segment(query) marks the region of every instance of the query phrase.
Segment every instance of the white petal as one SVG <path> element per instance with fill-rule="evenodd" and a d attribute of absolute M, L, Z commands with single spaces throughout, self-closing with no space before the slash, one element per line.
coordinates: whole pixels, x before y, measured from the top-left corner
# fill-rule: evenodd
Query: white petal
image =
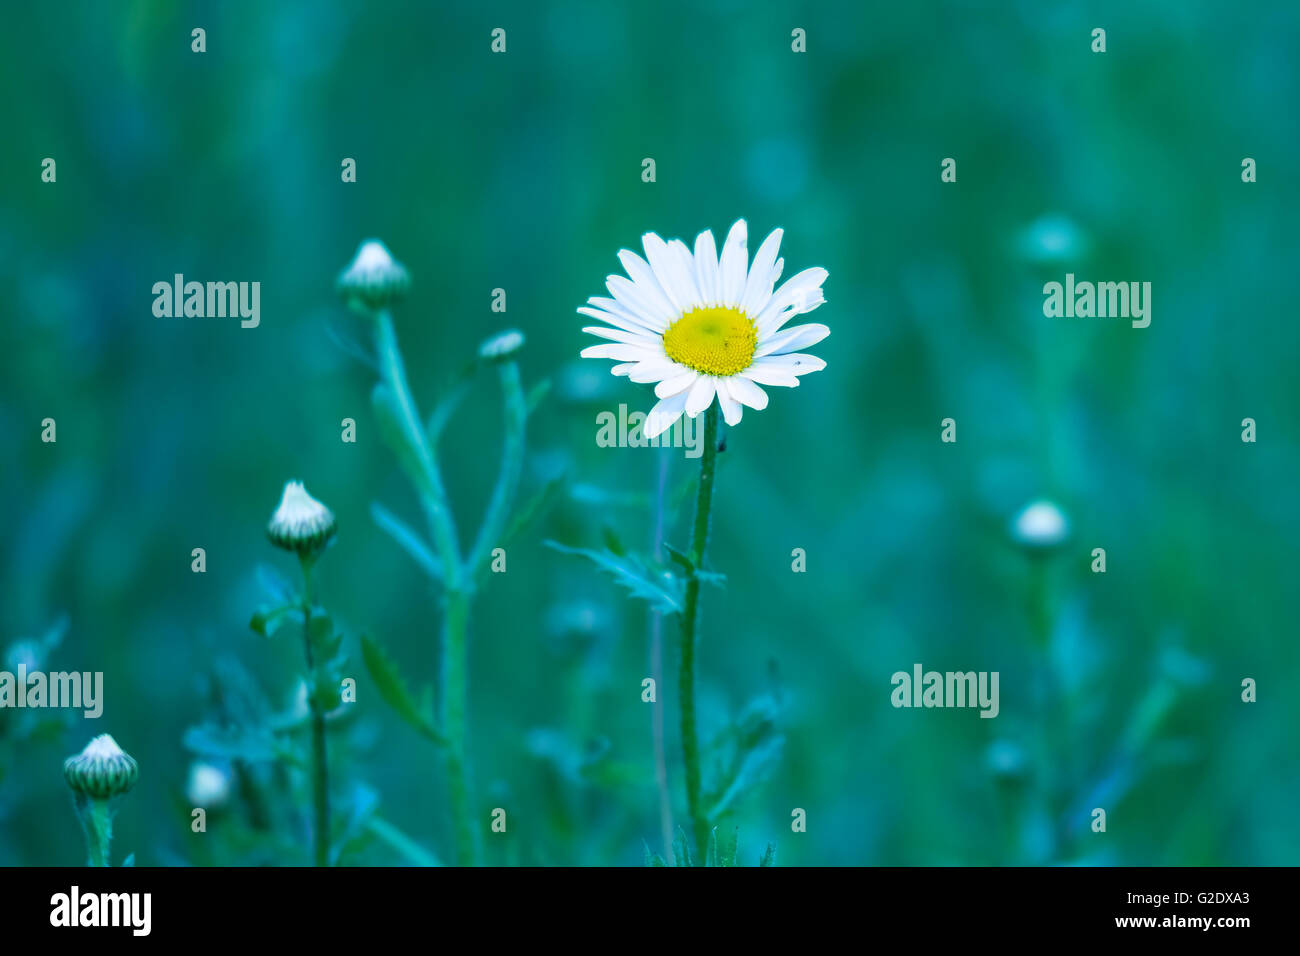
<path fill-rule="evenodd" d="M 749 379 L 742 376 L 733 376 L 724 381 L 725 386 L 734 399 L 752 408 L 759 410 L 766 408 L 768 401 L 768 396 L 760 387 Z"/>
<path fill-rule="evenodd" d="M 619 303 L 629 312 L 644 319 L 649 327 L 665 328 L 674 314 L 670 305 L 657 288 L 650 292 L 648 286 L 642 286 L 623 276 L 613 275 L 607 277 L 607 287 Z"/>
<path fill-rule="evenodd" d="M 690 389 L 686 399 L 685 412 L 689 417 L 694 418 L 711 404 L 718 386 L 715 377 L 702 375 Z"/>
<path fill-rule="evenodd" d="M 654 271 L 652 266 L 635 253 L 627 249 L 619 250 L 618 256 L 625 269 L 637 288 L 655 308 L 671 313 L 675 311 L 676 307 L 664 286 Z"/>
<path fill-rule="evenodd" d="M 771 355 L 797 351 L 820 342 L 830 334 L 830 328 L 821 324 L 814 323 L 792 327 L 778 332 L 765 340 L 761 338 L 755 353 L 756 358 Z"/>
<path fill-rule="evenodd" d="M 760 360 L 738 374 L 761 385 L 785 387 L 797 387 L 799 383 L 798 379 L 794 373 L 788 369 L 760 364 L 764 360 Z"/>
<path fill-rule="evenodd" d="M 756 360 L 744 374 L 753 378 L 749 373 L 755 369 L 764 369 L 799 376 L 822 370 L 826 367 L 826 362 L 817 356 L 803 353 L 785 353 L 785 354 L 765 356 Z"/>
<path fill-rule="evenodd" d="M 688 310 L 692 303 L 690 293 L 684 282 L 685 277 L 679 260 L 664 240 L 652 231 L 643 235 L 642 241 L 650 266 L 659 285 L 663 290 L 674 309 L 674 314 L 679 315 Z"/>
<path fill-rule="evenodd" d="M 602 315 L 592 316 L 627 329 L 631 325 L 661 333 L 666 328 L 667 322 L 632 311 L 625 305 L 612 298 L 604 297 L 591 297 L 588 301 L 588 305 L 622 321 L 616 322 Z"/>
<path fill-rule="evenodd" d="M 580 354 L 583 358 L 606 358 L 624 362 L 632 361 L 637 362 L 663 358 L 662 354 L 658 354 L 644 346 L 621 343 L 612 343 L 590 346 L 583 349 Z"/>
<path fill-rule="evenodd" d="M 743 406 L 731 396 L 725 388 L 720 388 L 717 393 L 718 401 L 723 413 L 724 419 L 727 425 L 734 426 L 741 421 L 743 414 Z"/>
<path fill-rule="evenodd" d="M 623 363 L 611 367 L 610 370 L 611 374 L 618 376 L 626 376 L 635 367 L 637 363 Z"/>
<path fill-rule="evenodd" d="M 668 243 L 671 253 L 676 257 L 678 265 L 677 274 L 678 280 L 681 284 L 684 298 L 687 303 L 684 307 L 684 312 L 705 304 L 696 280 L 693 256 L 690 250 L 682 240 L 675 239 Z"/>
<path fill-rule="evenodd" d="M 825 301 L 820 288 L 828 276 L 826 269 L 815 267 L 800 272 L 792 277 L 777 290 L 758 315 L 756 321 L 760 334 L 773 332 L 780 328 L 794 315 L 810 312 Z"/>
<path fill-rule="evenodd" d="M 694 261 L 697 283 L 703 304 L 708 305 L 716 304 L 718 296 L 718 259 L 714 238 L 711 231 L 706 231 L 699 234 L 695 242 Z"/>
<path fill-rule="evenodd" d="M 771 298 L 772 290 L 772 270 L 776 260 L 783 231 L 778 227 L 763 242 L 756 254 L 749 270 L 746 286 L 740 306 L 742 311 L 748 315 L 757 315 Z"/>
<path fill-rule="evenodd" d="M 720 279 L 719 298 L 722 304 L 734 306 L 738 306 L 744 293 L 748 262 L 747 241 L 747 224 L 742 218 L 733 225 L 724 244 L 720 262 Z"/>
<path fill-rule="evenodd" d="M 628 332 L 643 332 L 650 336 L 658 334 L 640 322 L 630 320 L 620 315 L 595 308 L 587 307 L 579 307 L 577 311 L 581 314 L 591 317 Z"/>
<path fill-rule="evenodd" d="M 642 344 L 648 346 L 653 345 L 661 339 L 647 330 L 629 331 L 618 328 L 613 328 L 601 326 L 591 326 L 583 328 L 582 332 L 595 335 L 617 342 L 632 344 Z"/>
<path fill-rule="evenodd" d="M 639 383 L 652 383 L 657 382 L 680 375 L 683 370 L 681 366 L 663 356 L 652 359 L 646 359 L 635 364 L 628 374 L 629 380 Z"/>
<path fill-rule="evenodd" d="M 660 400 L 651 410 L 647 416 L 643 428 L 643 435 L 647 438 L 654 438 L 672 426 L 682 415 L 687 395 L 685 390 L 674 395 Z"/>
<path fill-rule="evenodd" d="M 660 381 L 655 387 L 655 393 L 657 397 L 664 398 L 690 388 L 699 377 L 699 372 L 688 368 L 686 371 Z"/>

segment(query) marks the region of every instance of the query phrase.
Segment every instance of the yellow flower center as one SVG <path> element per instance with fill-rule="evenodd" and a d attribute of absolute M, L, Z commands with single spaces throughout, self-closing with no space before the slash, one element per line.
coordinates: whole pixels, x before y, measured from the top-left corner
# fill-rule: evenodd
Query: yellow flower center
<path fill-rule="evenodd" d="M 753 322 L 741 311 L 728 307 L 696 308 L 684 314 L 664 332 L 663 340 L 666 353 L 673 360 L 687 367 L 706 374 L 720 376 L 731 376 L 747 368 L 751 364 L 757 343 L 757 333 Z"/>

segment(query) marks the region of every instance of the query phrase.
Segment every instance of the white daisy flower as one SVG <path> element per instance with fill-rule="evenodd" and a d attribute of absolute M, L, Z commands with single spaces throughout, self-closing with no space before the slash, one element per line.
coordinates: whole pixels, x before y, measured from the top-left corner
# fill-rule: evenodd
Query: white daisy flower
<path fill-rule="evenodd" d="M 799 376 L 825 368 L 824 360 L 800 351 L 823 340 L 831 331 L 823 324 L 808 324 L 783 328 L 793 316 L 812 311 L 824 302 L 821 286 L 829 274 L 821 267 L 801 271 L 773 291 L 785 265 L 777 253 L 783 230 L 777 229 L 764 240 L 750 264 L 748 257 L 746 223 L 742 218 L 732 226 L 719 257 L 711 231 L 705 231 L 696 238 L 693 253 L 680 239 L 666 242 L 653 232 L 642 237 L 646 259 L 627 249 L 618 254 L 628 276 L 612 275 L 606 281 L 612 298 L 594 297 L 578 311 L 608 324 L 582 330 L 612 341 L 583 349 L 581 356 L 616 360 L 612 372 L 642 383 L 654 383 L 658 402 L 648 415 L 642 431 L 650 439 L 672 426 L 684 413 L 694 419 L 717 399 L 727 425 L 740 423 L 744 405 L 761 411 L 769 401 L 761 385 L 797 387 Z"/>

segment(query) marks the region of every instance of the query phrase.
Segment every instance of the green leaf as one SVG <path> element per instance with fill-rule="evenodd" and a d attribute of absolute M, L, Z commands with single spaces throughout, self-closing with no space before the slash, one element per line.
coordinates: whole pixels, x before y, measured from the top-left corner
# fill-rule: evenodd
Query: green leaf
<path fill-rule="evenodd" d="M 551 381 L 548 379 L 542 379 L 531 387 L 527 393 L 525 401 L 526 414 L 531 416 L 536 409 L 544 399 L 551 389 Z"/>
<path fill-rule="evenodd" d="M 346 817 L 341 828 L 333 827 L 337 832 L 331 837 L 330 865 L 338 865 L 342 855 L 348 845 L 368 829 L 368 823 L 378 808 L 379 799 L 375 791 L 363 784 L 355 783 L 347 801 Z"/>
<path fill-rule="evenodd" d="M 286 605 L 295 603 L 296 598 L 294 589 L 290 582 L 275 568 L 266 564 L 259 564 L 256 569 L 256 574 L 259 584 L 272 604 L 278 605 L 282 604 Z"/>
<path fill-rule="evenodd" d="M 426 427 L 426 433 L 431 446 L 436 446 L 442 433 L 467 392 L 477 366 L 477 362 L 470 362 L 460 368 L 438 401 L 429 417 Z"/>
<path fill-rule="evenodd" d="M 133 852 L 124 859 L 121 866 L 125 868 L 133 868 L 135 865 L 135 854 Z"/>
<path fill-rule="evenodd" d="M 614 555 L 620 558 L 626 557 L 628 551 L 615 529 L 606 523 L 601 530 L 601 536 L 606 549 Z"/>
<path fill-rule="evenodd" d="M 737 718 L 710 743 L 707 752 L 708 764 L 721 768 L 705 798 L 705 806 L 709 808 L 709 818 L 714 819 L 731 807 L 746 792 L 759 786 L 769 778 L 779 763 L 784 745 L 784 738 L 777 725 L 780 706 L 774 697 L 765 693 L 751 701 Z"/>
<path fill-rule="evenodd" d="M 645 848 L 644 855 L 644 865 L 648 867 L 667 867 L 667 863 L 659 853 L 652 853 L 648 845 L 643 842 Z"/>
<path fill-rule="evenodd" d="M 674 562 L 681 566 L 686 572 L 688 577 L 692 575 L 703 583 L 719 586 L 725 585 L 725 575 L 716 572 L 706 571 L 696 565 L 691 557 L 665 541 L 663 546 Z"/>
<path fill-rule="evenodd" d="M 715 868 L 719 866 L 718 857 L 717 832 L 717 828 L 713 827 L 710 831 L 706 852 L 705 867 L 711 868 Z"/>
<path fill-rule="evenodd" d="M 427 867 L 439 867 L 443 865 L 436 855 L 415 841 L 389 822 L 377 815 L 372 815 L 367 821 L 366 825 L 368 832 L 398 852 L 413 865 Z"/>
<path fill-rule="evenodd" d="M 249 625 L 254 632 L 264 637 L 271 637 L 282 626 L 287 622 L 297 618 L 300 608 L 295 604 L 274 607 L 262 606 L 251 617 Z"/>
<path fill-rule="evenodd" d="M 724 789 L 720 789 L 709 810 L 710 819 L 716 817 L 731 807 L 734 802 L 748 790 L 756 788 L 770 778 L 780 760 L 784 744 L 784 736 L 777 735 L 756 745 L 753 749 L 746 751 L 728 777 Z"/>
<path fill-rule="evenodd" d="M 503 547 L 535 521 L 542 517 L 558 499 L 567 479 L 566 475 L 560 475 L 547 481 L 538 489 L 517 509 L 506 527 L 502 540 Z"/>
<path fill-rule="evenodd" d="M 679 565 L 689 574 L 695 572 L 696 566 L 693 560 L 687 555 L 669 543 L 664 542 L 663 546 L 673 561 Z"/>
<path fill-rule="evenodd" d="M 673 852 L 676 867 L 690 867 L 694 865 L 691 857 L 688 840 L 683 829 L 679 825 L 673 843 Z"/>
<path fill-rule="evenodd" d="M 361 642 L 363 660 L 383 699 L 401 719 L 427 739 L 435 743 L 443 743 L 446 739 L 416 703 L 400 673 L 399 669 L 378 641 L 368 635 L 362 635 Z"/>
<path fill-rule="evenodd" d="M 768 843 L 766 848 L 759 861 L 759 867 L 776 867 L 776 847 L 774 843 Z"/>
<path fill-rule="evenodd" d="M 404 550 L 429 577 L 435 580 L 442 580 L 442 570 L 430 549 L 412 528 L 378 502 L 371 502 L 371 512 L 373 520 L 384 531 Z"/>
<path fill-rule="evenodd" d="M 647 509 L 652 505 L 652 499 L 648 493 L 632 492 L 612 492 L 590 483 L 576 483 L 569 488 L 569 496 L 574 502 L 593 508 L 606 508 L 621 507 Z"/>
<path fill-rule="evenodd" d="M 599 550 L 572 548 L 547 540 L 546 545 L 560 552 L 584 557 L 613 576 L 617 583 L 629 590 L 631 596 L 647 601 L 654 609 L 667 613 L 679 613 L 682 609 L 682 581 L 667 570 L 650 570 L 636 554 L 617 555 L 606 549 Z"/>
<path fill-rule="evenodd" d="M 342 635 L 335 630 L 332 617 L 322 609 L 313 607 L 308 630 L 308 635 L 315 659 L 321 663 L 331 661 L 339 654 L 342 644 Z"/>
<path fill-rule="evenodd" d="M 327 324 L 326 331 L 328 336 L 336 347 L 353 358 L 370 368 L 378 372 L 378 364 L 375 355 L 359 338 L 339 325 L 338 321 L 331 321 Z"/>
<path fill-rule="evenodd" d="M 183 743 L 186 748 L 201 755 L 250 762 L 265 762 L 284 757 L 285 751 L 270 733 L 260 728 L 231 726 L 223 728 L 209 723 L 189 728 L 184 734 Z"/>

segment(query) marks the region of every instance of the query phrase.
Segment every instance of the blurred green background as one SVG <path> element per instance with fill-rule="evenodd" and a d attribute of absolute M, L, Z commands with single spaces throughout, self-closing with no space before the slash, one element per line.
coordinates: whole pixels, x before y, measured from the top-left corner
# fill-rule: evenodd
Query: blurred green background
<path fill-rule="evenodd" d="M 321 597 L 347 629 L 360 699 L 336 731 L 336 809 L 341 819 L 366 807 L 442 858 L 451 854 L 442 773 L 434 752 L 382 705 L 354 647 L 362 631 L 381 639 L 417 689 L 436 675 L 437 593 L 369 516 L 374 500 L 415 521 L 417 503 L 374 426 L 370 370 L 337 344 L 365 333 L 334 297 L 333 280 L 363 237 L 380 236 L 412 272 L 412 292 L 394 314 L 415 393 L 425 410 L 489 334 L 510 325 L 525 331 L 524 382 L 551 379 L 552 391 L 530 419 L 524 493 L 564 473 L 565 496 L 510 548 L 507 574 L 491 575 L 472 621 L 471 748 L 489 863 L 637 865 L 664 845 L 649 706 L 639 699 L 653 640 L 647 614 L 604 576 L 541 543 L 653 545 L 655 487 L 682 488 L 698 466 L 679 452 L 596 447 L 596 414 L 621 404 L 648 411 L 652 393 L 575 356 L 588 343 L 576 311 L 647 230 L 686 238 L 748 218 L 752 245 L 781 225 L 787 271 L 826 266 L 826 368 L 729 432 L 721 462 L 710 560 L 728 585 L 704 591 L 699 693 L 706 736 L 767 694 L 782 750 L 733 807 L 745 864 L 774 840 L 781 864 L 1294 864 L 1300 851 L 1297 667 L 1298 334 L 1295 316 L 1299 8 L 1290 3 L 758 4 L 159 2 L 8 5 L 0 38 L 0 436 L 0 648 L 67 626 L 44 668 L 105 672 L 105 715 L 0 710 L 0 865 L 78 865 L 85 855 L 60 763 L 98 733 L 111 733 L 141 764 L 140 784 L 121 804 L 114 853 L 147 865 L 307 862 L 308 815 L 298 774 L 237 766 L 241 788 L 198 835 L 189 830 L 187 726 L 290 705 L 302 648 L 292 630 L 265 640 L 247 626 L 263 596 L 257 566 L 296 570 L 263 536 L 284 481 L 297 478 L 339 515 L 339 538 L 319 567 Z M 444 470 L 465 539 L 485 504 L 500 450 L 500 400 L 491 375 L 481 373 L 443 440 Z M 890 675 L 914 665 L 1001 672 L 1001 712 L 892 709 Z M 178 273 L 189 279 L 261 282 L 261 324 L 153 317 L 151 285 Z M 1042 283 L 1077 278 L 1153 283 L 1152 324 L 1042 317 Z M 1069 543 L 1045 558 L 1025 554 L 1007 532 L 1014 513 L 1040 495 L 1058 502 L 1072 521 Z M 674 681 L 676 625 L 667 621 L 662 687 L 673 815 L 685 823 Z M 359 836 L 343 862 L 401 863 L 389 844 Z M 668 540 L 685 543 L 689 506 L 667 510 Z M 485 833 L 491 808 L 508 809 L 508 833 Z M 1242 678 L 1259 680 L 1259 702 L 1240 702 Z M 1107 574 L 1089 572 L 1092 548 L 1107 549 Z M 940 183 L 942 158 L 957 159 L 958 183 Z M 958 421 L 957 444 L 938 441 L 944 417 Z M 358 182 L 340 183 L 342 158 L 357 159 Z M 57 159 L 57 184 L 40 182 L 42 158 Z M 1107 833 L 1088 830 L 1095 806 L 1108 810 Z M 57 444 L 39 441 L 44 417 L 57 419 Z M 1090 52 L 1092 28 L 1107 29 L 1107 53 Z M 340 442 L 342 418 L 357 419 L 357 443 Z M 207 53 L 191 53 L 191 28 L 207 30 Z M 1240 181 L 1245 156 L 1258 161 L 1259 183 Z M 190 572 L 193 547 L 207 549 L 207 573 Z M 507 30 L 507 53 L 489 52 L 494 27 Z M 807 833 L 790 832 L 792 809 L 807 810 Z M 509 295 L 504 317 L 488 308 L 496 287 Z M 1258 422 L 1258 443 L 1240 441 L 1244 417 Z M 807 549 L 807 573 L 791 573 L 794 547 Z M 642 158 L 656 159 L 657 183 L 641 182 Z M 793 28 L 807 30 L 807 53 L 791 52 Z"/>

